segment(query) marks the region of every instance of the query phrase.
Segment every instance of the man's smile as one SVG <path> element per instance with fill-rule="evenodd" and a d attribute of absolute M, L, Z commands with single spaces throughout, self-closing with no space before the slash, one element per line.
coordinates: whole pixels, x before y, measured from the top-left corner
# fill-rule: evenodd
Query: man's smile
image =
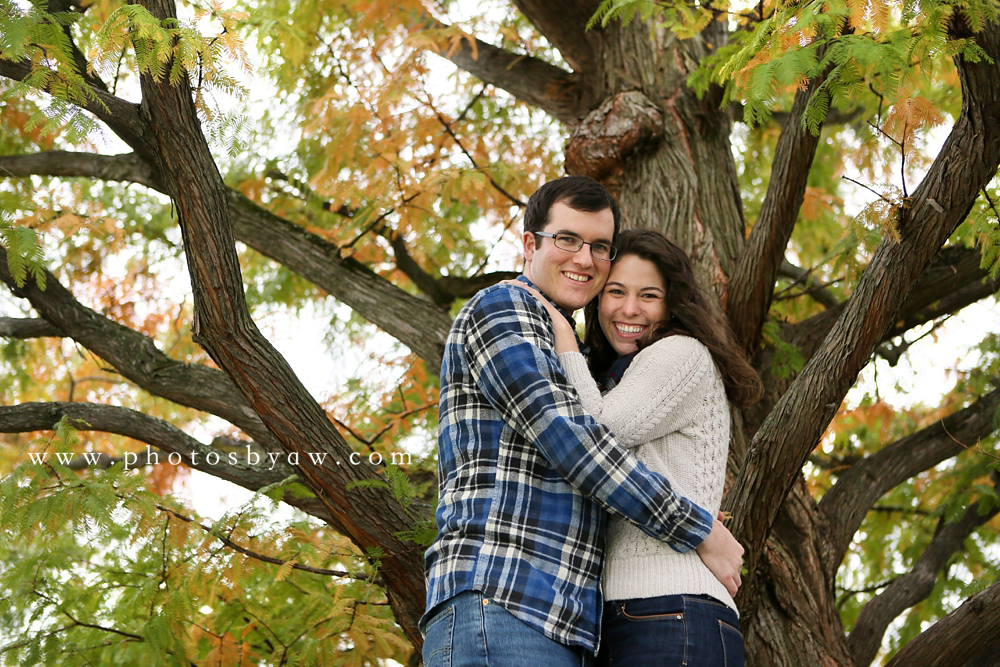
<path fill-rule="evenodd" d="M 593 277 L 584 274 L 574 273 L 576 272 L 562 271 L 563 275 L 573 281 L 582 283 L 589 282 Z"/>

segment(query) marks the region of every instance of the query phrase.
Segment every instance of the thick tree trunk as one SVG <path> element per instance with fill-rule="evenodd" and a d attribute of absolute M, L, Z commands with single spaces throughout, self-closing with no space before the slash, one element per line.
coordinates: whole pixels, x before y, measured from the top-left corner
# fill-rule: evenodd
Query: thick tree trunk
<path fill-rule="evenodd" d="M 834 581 L 825 575 L 822 569 L 825 531 L 814 501 L 801 476 L 794 485 L 779 514 L 770 537 L 765 545 L 756 576 L 760 583 L 760 592 L 751 609 L 741 604 L 741 624 L 745 639 L 748 667 L 804 667 L 808 666 L 837 667 L 854 667 L 835 601 Z"/>
<path fill-rule="evenodd" d="M 623 25 L 615 21 L 603 30 L 594 30 L 594 41 L 599 53 L 597 71 L 588 79 L 603 102 L 577 125 L 567 147 L 567 171 L 586 174 L 601 180 L 617 195 L 627 227 L 649 227 L 661 230 L 690 255 L 701 284 L 712 287 L 716 297 L 724 301 L 730 273 L 744 245 L 744 221 L 729 137 L 732 124 L 727 111 L 719 109 L 719 90 L 713 88 L 701 99 L 685 84 L 686 77 L 706 54 L 723 42 L 725 34 L 717 30 L 692 39 L 680 40 L 668 30 L 658 30 L 651 36 L 649 26 L 638 21 Z"/>

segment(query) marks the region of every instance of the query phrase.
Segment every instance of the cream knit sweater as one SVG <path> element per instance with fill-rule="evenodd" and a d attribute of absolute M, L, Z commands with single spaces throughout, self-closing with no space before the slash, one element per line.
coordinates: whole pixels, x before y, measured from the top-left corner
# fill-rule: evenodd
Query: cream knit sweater
<path fill-rule="evenodd" d="M 666 476 L 677 493 L 715 515 L 721 506 L 730 431 L 730 413 L 722 380 L 707 348 L 694 338 L 675 335 L 660 340 L 638 353 L 616 387 L 602 397 L 582 355 L 571 351 L 559 357 L 586 410 L 615 433 L 620 444 L 629 449 L 649 468 Z M 693 551 L 679 554 L 666 543 L 650 537 L 624 519 L 612 514 L 609 518 L 602 585 L 606 600 L 619 600 L 677 594 L 708 594 L 736 610 L 732 597 Z"/>

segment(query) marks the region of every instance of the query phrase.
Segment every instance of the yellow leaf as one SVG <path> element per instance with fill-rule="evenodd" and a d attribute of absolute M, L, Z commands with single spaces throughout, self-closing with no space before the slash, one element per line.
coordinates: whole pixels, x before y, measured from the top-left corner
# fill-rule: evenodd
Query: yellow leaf
<path fill-rule="evenodd" d="M 292 570 L 294 565 L 296 564 L 296 559 L 291 560 L 287 561 L 280 566 L 275 576 L 275 581 L 278 582 L 285 580 L 288 576 Z"/>

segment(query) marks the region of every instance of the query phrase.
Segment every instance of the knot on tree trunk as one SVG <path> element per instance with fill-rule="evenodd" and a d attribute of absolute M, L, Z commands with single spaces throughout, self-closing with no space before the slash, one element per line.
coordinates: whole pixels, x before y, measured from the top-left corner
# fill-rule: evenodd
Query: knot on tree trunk
<path fill-rule="evenodd" d="M 566 149 L 566 168 L 568 173 L 586 175 L 604 183 L 615 195 L 619 191 L 625 160 L 631 156 L 654 147 L 663 136 L 663 116 L 659 109 L 652 101 L 639 91 L 625 91 L 610 97 L 584 118 L 572 133 Z"/>

